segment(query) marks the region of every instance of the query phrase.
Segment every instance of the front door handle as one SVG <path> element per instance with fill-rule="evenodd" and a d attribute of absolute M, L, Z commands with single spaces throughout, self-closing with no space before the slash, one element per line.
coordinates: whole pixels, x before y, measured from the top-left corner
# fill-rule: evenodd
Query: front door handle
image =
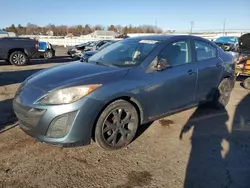
<path fill-rule="evenodd" d="M 194 72 L 191 68 L 190 70 L 188 70 L 187 74 L 190 75 L 191 75 L 195 74 L 195 70 Z"/>

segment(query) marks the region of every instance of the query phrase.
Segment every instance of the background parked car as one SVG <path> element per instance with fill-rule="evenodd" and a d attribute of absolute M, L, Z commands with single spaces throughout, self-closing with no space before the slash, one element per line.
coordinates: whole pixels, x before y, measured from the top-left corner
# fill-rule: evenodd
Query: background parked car
<path fill-rule="evenodd" d="M 110 41 L 111 40 L 99 40 L 101 41 L 96 41 L 85 43 L 78 45 L 77 45 L 68 51 L 68 53 L 72 58 L 79 59 L 83 52 L 89 51 L 98 50 L 101 46 Z"/>
<path fill-rule="evenodd" d="M 239 48 L 239 46 L 238 37 L 232 36 L 223 36 L 218 38 L 213 42 L 216 44 L 221 47 L 224 51 L 229 51 L 238 52 Z"/>
<path fill-rule="evenodd" d="M 90 57 L 99 51 L 112 44 L 119 41 L 120 40 L 112 40 L 114 41 L 110 41 L 102 45 L 98 50 L 94 50 L 83 52 L 80 58 L 80 61 L 83 62 L 87 62 Z"/>
<path fill-rule="evenodd" d="M 78 58 L 82 53 L 86 47 L 91 46 L 95 46 L 93 45 L 97 42 L 96 41 L 93 41 L 89 42 L 83 43 L 73 46 L 71 49 L 70 47 L 67 53 L 69 55 L 73 58 Z"/>
<path fill-rule="evenodd" d="M 46 59 L 49 59 L 55 56 L 55 50 L 52 45 L 48 42 L 44 42 L 40 41 L 39 44 L 39 48 L 40 56 L 42 56 Z"/>
<path fill-rule="evenodd" d="M 16 66 L 21 66 L 26 65 L 29 60 L 30 59 L 39 57 L 39 53 L 38 50 L 39 48 L 39 44 L 37 40 L 32 39 L 28 38 L 12 37 L 3 37 L 5 38 L 0 38 L 0 58 L 1 60 L 5 60 L 10 63 Z"/>
<path fill-rule="evenodd" d="M 13 103 L 14 110 L 19 120 L 19 126 L 25 132 L 43 142 L 68 146 L 83 145 L 90 144 L 91 138 L 101 147 L 108 150 L 118 149 L 126 146 L 134 139 L 139 125 L 153 121 L 172 113 L 208 102 L 217 108 L 225 108 L 229 101 L 231 92 L 235 82 L 234 64 L 232 55 L 225 52 L 211 41 L 196 36 L 155 35 L 157 36 L 149 36 L 130 38 L 108 46 L 89 58 L 88 63 L 76 62 L 43 70 L 34 74 L 25 80 L 17 90 Z"/>

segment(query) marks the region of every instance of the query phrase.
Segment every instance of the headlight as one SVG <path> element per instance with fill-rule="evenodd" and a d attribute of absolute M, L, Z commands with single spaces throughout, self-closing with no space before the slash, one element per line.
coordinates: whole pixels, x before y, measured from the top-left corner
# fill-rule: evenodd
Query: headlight
<path fill-rule="evenodd" d="M 88 85 L 71 87 L 58 90 L 55 91 L 50 93 L 38 101 L 37 103 L 42 104 L 50 104 L 54 105 L 63 104 L 68 104 L 77 101 L 87 95 L 94 90 L 101 86 L 101 84 L 95 84 L 91 85 Z"/>

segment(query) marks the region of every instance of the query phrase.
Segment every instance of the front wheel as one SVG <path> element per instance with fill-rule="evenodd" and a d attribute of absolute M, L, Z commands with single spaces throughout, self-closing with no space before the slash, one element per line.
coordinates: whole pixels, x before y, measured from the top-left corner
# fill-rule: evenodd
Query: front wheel
<path fill-rule="evenodd" d="M 243 84 L 244 88 L 250 90 L 250 77 L 246 78 L 243 82 Z"/>
<path fill-rule="evenodd" d="M 232 88 L 232 84 L 230 79 L 226 78 L 227 79 L 223 79 L 219 85 L 216 92 L 215 93 L 214 99 L 212 103 L 214 107 L 218 108 L 219 109 L 225 108 L 228 103 L 230 99 Z"/>
<path fill-rule="evenodd" d="M 95 140 L 99 146 L 107 150 L 113 150 L 122 148 L 128 145 L 134 138 L 136 134 L 139 122 L 139 119 L 137 111 L 134 106 L 130 103 L 126 101 L 122 100 L 117 100 L 106 107 L 99 117 L 96 125 L 95 132 Z"/>

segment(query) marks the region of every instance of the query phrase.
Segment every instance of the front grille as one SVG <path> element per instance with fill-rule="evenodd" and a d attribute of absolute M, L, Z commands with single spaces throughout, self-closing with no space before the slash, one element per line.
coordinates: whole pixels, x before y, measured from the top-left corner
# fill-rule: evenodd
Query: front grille
<path fill-rule="evenodd" d="M 16 102 L 14 102 L 13 107 L 16 115 L 19 121 L 19 124 L 23 127 L 27 129 L 31 129 L 37 126 L 38 123 L 42 116 L 45 112 L 45 110 L 37 109 L 29 107 L 24 106 Z"/>

